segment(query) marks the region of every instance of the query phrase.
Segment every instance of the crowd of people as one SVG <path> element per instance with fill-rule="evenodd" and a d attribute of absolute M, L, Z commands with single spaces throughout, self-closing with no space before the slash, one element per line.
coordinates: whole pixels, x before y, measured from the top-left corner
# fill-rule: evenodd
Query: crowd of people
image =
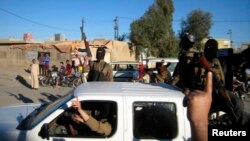
<path fill-rule="evenodd" d="M 210 39 L 206 42 L 203 53 L 198 53 L 194 46 L 194 37 L 188 34 L 186 34 L 181 40 L 181 50 L 179 56 L 179 62 L 175 69 L 174 73 L 172 76 L 168 69 L 168 65 L 164 65 L 168 62 L 161 61 L 160 65 L 156 65 L 157 74 L 153 69 L 148 68 L 144 68 L 141 63 L 138 68 L 139 72 L 139 77 L 138 81 L 145 83 L 166 83 L 171 85 L 175 85 L 182 89 L 185 95 L 184 102 L 184 106 L 187 106 L 188 111 L 187 116 L 191 124 L 193 140 L 207 140 L 207 130 L 209 114 L 214 110 L 222 110 L 227 112 L 232 118 L 232 123 L 245 124 L 249 122 L 249 117 L 244 112 L 241 104 L 234 95 L 233 96 L 226 92 L 225 87 L 225 78 L 220 61 L 217 57 L 218 43 L 215 39 Z M 66 63 L 60 61 L 59 76 L 65 75 L 68 76 L 75 72 L 88 73 L 87 81 L 113 81 L 113 73 L 112 66 L 104 61 L 105 50 L 102 46 L 96 50 L 96 61 L 91 60 L 92 55 L 89 51 L 85 56 L 81 57 L 76 54 L 71 60 L 66 60 Z M 50 58 L 49 54 L 41 54 L 38 59 L 39 63 L 39 67 L 36 63 L 35 59 L 32 60 L 31 70 L 32 84 L 32 89 L 38 89 L 39 85 L 38 80 L 38 74 L 47 75 L 49 72 Z M 90 117 L 80 107 L 78 101 L 74 101 L 73 107 L 77 109 L 82 118 L 76 115 L 75 120 L 82 122 L 87 122 Z M 228 101 L 225 100 L 225 92 L 228 98 L 235 102 L 233 106 L 234 107 L 226 106 Z M 202 104 L 203 109 L 200 108 Z"/>
<path fill-rule="evenodd" d="M 47 76 L 49 77 L 52 71 L 53 72 L 54 71 L 58 73 L 58 82 L 55 84 L 58 85 L 64 76 L 68 77 L 73 75 L 76 73 L 85 74 L 81 76 L 84 76 L 85 82 L 88 81 L 113 81 L 113 71 L 112 66 L 104 61 L 105 54 L 106 52 L 104 47 L 99 47 L 96 52 L 96 60 L 94 61 L 91 60 L 92 54 L 89 52 L 85 52 L 80 55 L 76 53 L 77 54 L 72 54 L 71 60 L 66 60 L 66 62 L 60 62 L 60 63 L 59 67 L 54 66 L 56 65 L 50 66 L 51 59 L 49 53 L 40 53 L 38 59 L 34 59 L 32 60 L 32 64 L 30 66 L 31 74 L 32 82 L 31 80 L 31 85 L 32 89 L 37 90 L 39 87 L 39 75 Z"/>

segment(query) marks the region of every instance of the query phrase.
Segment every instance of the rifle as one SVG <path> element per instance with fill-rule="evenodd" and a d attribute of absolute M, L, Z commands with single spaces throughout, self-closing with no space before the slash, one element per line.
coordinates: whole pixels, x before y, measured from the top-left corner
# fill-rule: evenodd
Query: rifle
<path fill-rule="evenodd" d="M 235 123 L 239 120 L 238 119 L 235 113 L 233 104 L 232 103 L 231 99 L 227 93 L 225 88 L 220 81 L 216 74 L 211 69 L 211 67 L 208 62 L 204 55 L 200 55 L 199 57 L 199 61 L 200 61 L 204 68 L 211 72 L 212 72 L 213 76 L 213 85 L 218 89 L 219 93 L 226 102 L 228 109 L 230 113 L 228 113 L 232 118 L 232 122 Z"/>

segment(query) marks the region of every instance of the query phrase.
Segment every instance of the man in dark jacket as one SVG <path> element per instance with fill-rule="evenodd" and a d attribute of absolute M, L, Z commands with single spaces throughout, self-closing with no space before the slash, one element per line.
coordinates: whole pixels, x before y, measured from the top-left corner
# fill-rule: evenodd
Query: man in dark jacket
<path fill-rule="evenodd" d="M 97 49 L 96 56 L 97 61 L 90 61 L 89 68 L 88 79 L 86 80 L 91 81 L 113 81 L 113 71 L 112 66 L 104 61 L 105 54 L 106 52 L 104 47 L 100 47 Z"/>

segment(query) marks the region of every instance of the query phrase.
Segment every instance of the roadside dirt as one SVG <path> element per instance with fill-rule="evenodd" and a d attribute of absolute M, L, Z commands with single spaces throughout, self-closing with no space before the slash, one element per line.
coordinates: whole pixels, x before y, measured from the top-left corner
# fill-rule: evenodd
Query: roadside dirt
<path fill-rule="evenodd" d="M 14 66 L 8 65 L 10 66 L 5 66 L 3 65 L 0 70 L 0 106 L 13 105 L 13 104 L 30 103 L 31 103 L 52 102 L 66 94 L 69 91 L 73 89 L 74 88 L 65 87 L 61 87 L 53 88 L 52 86 L 44 87 L 40 86 L 38 90 L 34 90 L 30 89 L 30 81 L 31 83 L 30 74 L 26 71 L 30 68 L 25 68 L 18 66 Z"/>

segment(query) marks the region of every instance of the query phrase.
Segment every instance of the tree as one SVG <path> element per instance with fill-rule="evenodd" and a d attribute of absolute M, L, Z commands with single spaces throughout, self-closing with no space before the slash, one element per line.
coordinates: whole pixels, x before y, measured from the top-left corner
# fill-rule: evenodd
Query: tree
<path fill-rule="evenodd" d="M 146 51 L 147 56 L 152 55 L 158 57 L 165 57 L 176 56 L 177 52 L 176 40 L 172 27 L 172 15 L 174 11 L 173 3 L 172 0 L 156 0 L 154 4 L 148 8 L 148 9 L 143 16 L 139 19 L 131 23 L 130 28 L 131 28 L 130 39 L 132 43 L 136 46 L 136 52 L 137 56 Z"/>
<path fill-rule="evenodd" d="M 198 49 L 201 49 L 202 44 L 201 41 L 209 36 L 209 31 L 212 25 L 212 14 L 208 12 L 205 12 L 199 9 L 198 10 L 194 10 L 189 13 L 186 20 L 182 20 L 181 27 L 182 25 L 182 29 L 180 35 L 181 35 L 186 32 L 187 32 L 195 36 L 196 41 L 196 45 Z"/>

